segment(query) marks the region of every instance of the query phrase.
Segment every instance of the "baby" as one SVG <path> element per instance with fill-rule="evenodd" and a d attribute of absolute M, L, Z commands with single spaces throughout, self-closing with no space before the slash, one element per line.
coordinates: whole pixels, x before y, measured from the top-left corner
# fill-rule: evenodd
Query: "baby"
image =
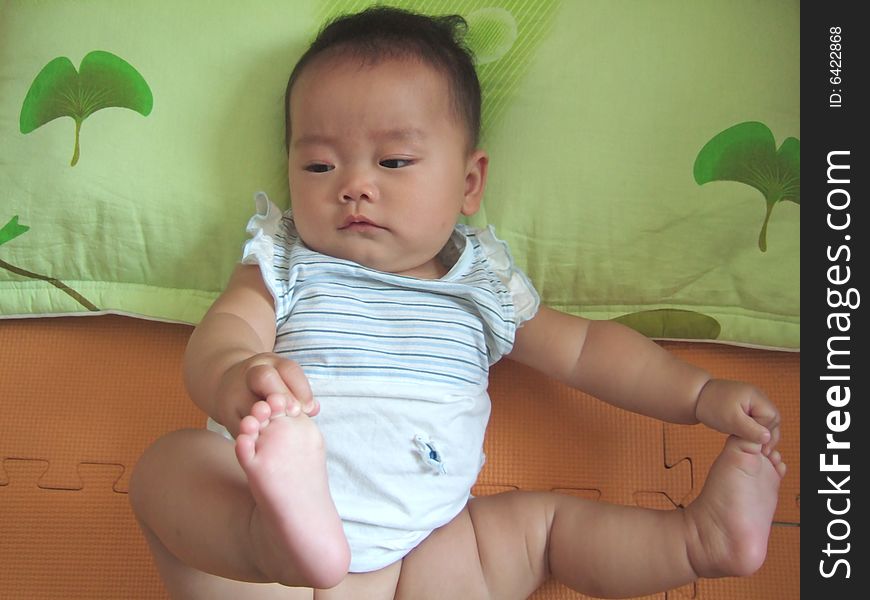
<path fill-rule="evenodd" d="M 612 321 L 589 321 L 540 306 L 537 293 L 492 231 L 457 225 L 457 218 L 479 210 L 487 178 L 488 155 L 478 148 L 481 94 L 472 58 L 459 41 L 463 23 L 460 17 L 433 18 L 377 7 L 327 25 L 295 67 L 287 86 L 286 109 L 292 211 L 283 214 L 261 194 L 241 265 L 191 337 L 184 360 L 185 381 L 193 401 L 210 416 L 209 430 L 177 431 L 157 441 L 141 458 L 131 482 L 131 500 L 161 575 L 173 598 L 525 598 L 551 576 L 584 594 L 606 597 L 645 595 L 677 587 L 701 577 L 752 574 L 763 562 L 784 465 L 778 452 L 780 416 L 767 397 L 751 385 L 721 380 L 677 359 L 646 338 Z M 600 503 L 552 493 L 513 492 L 472 499 L 470 491 L 483 464 L 482 444 L 491 406 L 486 391 L 489 366 L 505 356 L 617 406 L 673 423 L 701 423 L 730 435 L 698 498 L 683 510 L 659 511 Z"/>

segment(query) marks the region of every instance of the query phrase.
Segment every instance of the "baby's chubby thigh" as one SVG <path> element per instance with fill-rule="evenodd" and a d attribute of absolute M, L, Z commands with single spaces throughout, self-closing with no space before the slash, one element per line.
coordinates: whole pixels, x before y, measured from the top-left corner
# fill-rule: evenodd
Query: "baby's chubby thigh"
<path fill-rule="evenodd" d="M 471 499 L 465 509 L 450 522 L 435 531 L 403 560 L 396 596 L 398 600 L 435 600 L 444 598 L 483 599 L 527 599 L 549 576 L 546 553 L 549 528 L 554 508 L 552 494 L 516 491 Z"/>
<path fill-rule="evenodd" d="M 335 587 L 324 590 L 319 589 L 313 590 L 313 600 L 393 600 L 396 596 L 396 591 L 402 566 L 401 560 L 376 571 L 361 573 L 350 573 Z"/>
<path fill-rule="evenodd" d="M 476 534 L 467 506 L 450 522 L 435 531 L 404 558 L 380 570 L 364 573 L 349 573 L 339 585 L 327 590 L 314 590 L 314 600 L 357 600 L 363 598 L 367 600 L 442 600 L 446 598 L 461 598 L 465 600 L 474 600 L 492 597 L 486 583 L 477 546 Z"/>

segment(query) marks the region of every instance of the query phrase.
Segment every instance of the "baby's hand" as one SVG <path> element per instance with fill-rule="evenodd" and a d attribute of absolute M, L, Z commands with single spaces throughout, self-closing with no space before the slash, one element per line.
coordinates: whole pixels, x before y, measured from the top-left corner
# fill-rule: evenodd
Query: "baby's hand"
<path fill-rule="evenodd" d="M 780 415 L 775 406 L 763 392 L 754 386 L 741 382 L 718 379 L 709 380 L 701 392 L 696 405 L 695 414 L 699 421 L 712 428 L 724 433 L 737 436 L 750 441 L 762 444 L 762 452 L 767 456 L 777 444 L 780 437 Z"/>
<path fill-rule="evenodd" d="M 292 416 L 303 412 L 309 416 L 315 416 L 319 411 L 319 405 L 313 396 L 306 376 L 297 363 L 273 353 L 261 353 L 242 361 L 231 368 L 224 374 L 218 392 L 218 403 L 221 422 L 233 436 L 237 435 L 240 421 L 251 412 L 252 405 L 258 401 L 273 398 L 286 409 L 287 414 Z"/>

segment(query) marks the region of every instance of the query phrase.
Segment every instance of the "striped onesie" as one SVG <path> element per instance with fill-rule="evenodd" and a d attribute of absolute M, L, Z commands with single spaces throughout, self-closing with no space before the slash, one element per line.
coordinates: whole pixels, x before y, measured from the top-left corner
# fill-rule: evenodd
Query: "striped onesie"
<path fill-rule="evenodd" d="M 256 196 L 258 212 L 250 221 L 242 263 L 258 264 L 275 301 L 277 324 L 275 352 L 300 363 L 322 408 L 314 419 L 326 441 L 329 487 L 351 549 L 351 572 L 379 570 L 403 557 L 435 529 L 453 519 L 464 507 L 484 461 L 483 439 L 490 412 L 487 390 L 489 366 L 511 350 L 516 327 L 536 313 L 540 299 L 527 278 L 514 265 L 506 245 L 495 237 L 492 230 L 457 225 L 440 258 L 450 271 L 439 280 L 425 280 L 382 272 L 312 251 L 298 238 L 290 211 L 284 214 L 261 193 Z M 209 427 L 228 435 L 222 427 L 211 421 Z"/>

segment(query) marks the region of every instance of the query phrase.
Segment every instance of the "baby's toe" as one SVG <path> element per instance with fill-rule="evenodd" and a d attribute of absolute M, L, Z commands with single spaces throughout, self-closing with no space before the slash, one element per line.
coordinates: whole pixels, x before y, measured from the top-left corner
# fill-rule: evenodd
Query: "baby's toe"
<path fill-rule="evenodd" d="M 266 425 L 273 414 L 272 408 L 268 402 L 264 401 L 257 401 L 251 408 L 250 416 L 251 416 L 259 423 L 261 427 Z"/>
<path fill-rule="evenodd" d="M 288 399 L 286 395 L 282 394 L 271 394 L 265 399 L 270 409 L 270 417 L 276 417 L 285 415 L 288 407 Z"/>
<path fill-rule="evenodd" d="M 779 451 L 775 450 L 771 450 L 766 456 L 769 461 L 780 478 L 784 476 L 786 471 L 786 466 Z"/>
<path fill-rule="evenodd" d="M 244 435 L 249 436 L 254 440 L 256 440 L 263 425 L 263 421 L 257 416 L 252 414 L 245 417 L 240 421 L 239 428 L 239 435 Z"/>

